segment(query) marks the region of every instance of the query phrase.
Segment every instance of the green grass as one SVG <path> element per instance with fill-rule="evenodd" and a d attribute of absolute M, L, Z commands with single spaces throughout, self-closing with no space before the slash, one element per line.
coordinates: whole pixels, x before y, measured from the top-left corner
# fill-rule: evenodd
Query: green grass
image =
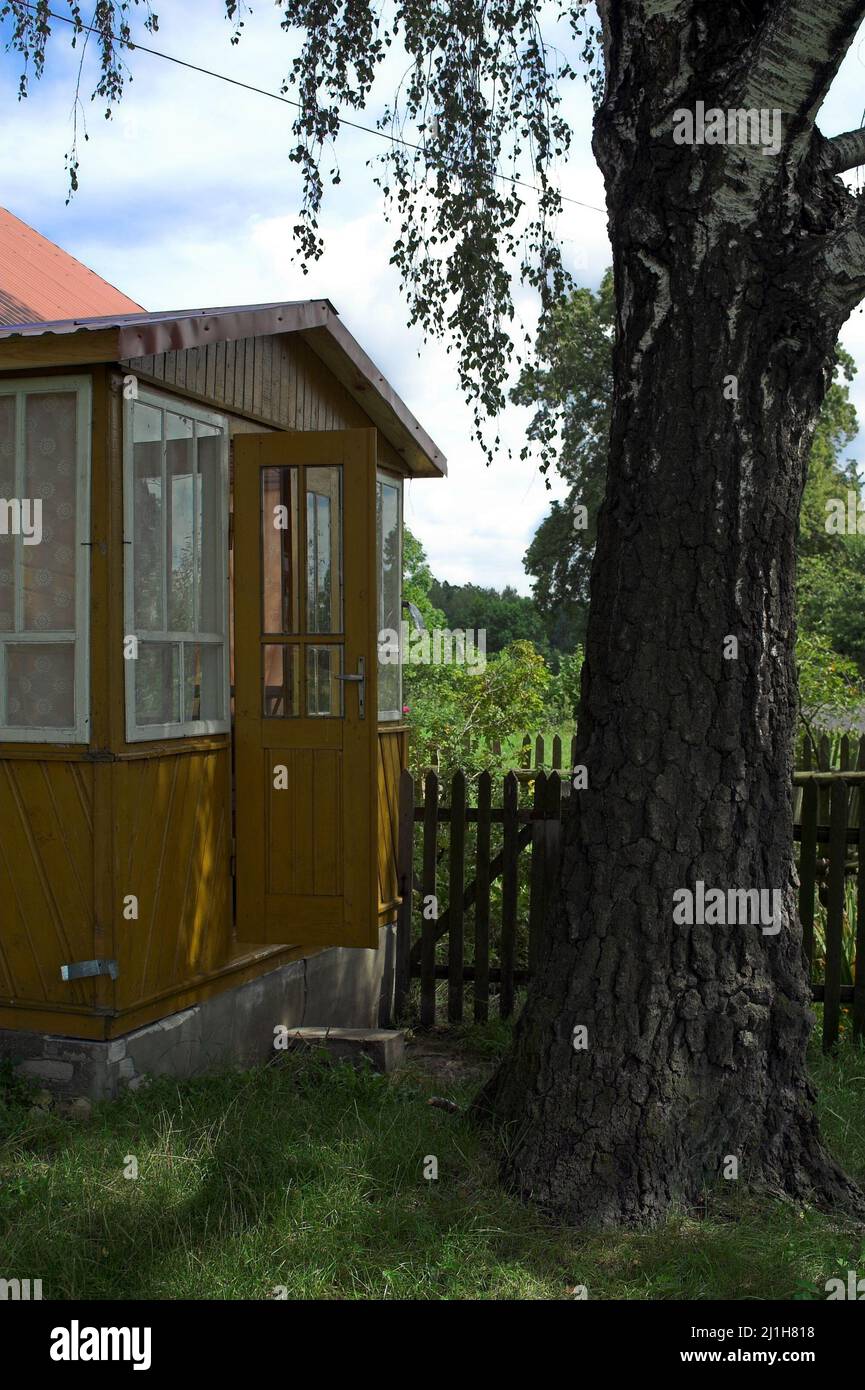
<path fill-rule="evenodd" d="M 444 1092 L 464 1106 L 478 1082 L 470 1074 L 448 1083 L 411 1068 L 391 1078 L 291 1056 L 266 1070 L 174 1084 L 163 1081 L 96 1109 L 83 1123 L 29 1110 L 18 1093 L 0 1111 L 0 1277 L 42 1278 L 44 1298 L 262 1298 L 284 1285 L 289 1298 L 558 1299 L 585 1283 L 590 1298 L 671 1299 L 824 1297 L 823 1282 L 840 1269 L 865 1268 L 862 1236 L 849 1223 L 791 1205 L 759 1200 L 732 1183 L 711 1198 L 704 1220 L 681 1212 L 655 1232 L 590 1235 L 551 1226 L 499 1189 L 490 1142 L 463 1118 L 427 1105 L 430 1095 Z M 826 1137 L 852 1174 L 865 1182 L 865 1052 L 846 1041 L 837 1059 L 814 1058 Z M 459 1056 L 480 1075 L 506 1041 L 506 1028 L 463 1029 Z M 425 1181 L 421 1171 L 427 1154 L 438 1157 L 439 1181 Z M 137 1181 L 122 1176 L 127 1154 L 139 1160 Z"/>

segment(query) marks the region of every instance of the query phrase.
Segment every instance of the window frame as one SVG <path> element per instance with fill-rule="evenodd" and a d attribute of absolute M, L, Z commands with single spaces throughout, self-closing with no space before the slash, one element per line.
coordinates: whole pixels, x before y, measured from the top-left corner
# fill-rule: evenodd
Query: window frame
<path fill-rule="evenodd" d="M 23 477 L 25 446 L 23 397 L 30 394 L 65 393 L 76 392 L 76 507 L 75 612 L 73 630 L 0 632 L 0 743 L 55 744 L 88 744 L 90 740 L 90 585 L 92 418 L 93 385 L 90 375 L 58 375 L 47 377 L 21 377 L 0 379 L 0 395 L 15 397 L 15 481 Z M 46 645 L 52 642 L 56 645 L 73 643 L 75 648 L 73 671 L 73 698 L 76 717 L 74 726 L 57 727 L 5 725 L 7 645 Z M 16 577 L 20 566 L 20 545 L 15 552 L 13 573 Z"/>
<path fill-rule="evenodd" d="M 397 631 L 399 635 L 399 661 L 397 665 L 399 685 L 399 708 L 395 711 L 377 711 L 377 723 L 402 723 L 406 720 L 402 708 L 404 701 L 403 678 L 404 653 L 402 648 L 404 533 L 404 478 L 378 466 L 376 474 L 376 613 L 378 634 L 383 630 L 383 551 L 378 522 L 378 489 L 380 484 L 396 487 L 398 500 L 398 555 L 399 601 L 397 620 Z"/>
<path fill-rule="evenodd" d="M 176 642 L 180 647 L 180 691 L 184 690 L 184 643 L 223 647 L 222 686 L 224 716 L 220 719 L 183 720 L 175 723 L 138 725 L 135 716 L 135 660 L 124 659 L 125 734 L 127 743 L 151 742 L 229 733 L 231 728 L 230 681 L 229 560 L 229 484 L 230 428 L 228 416 L 181 397 L 139 386 L 136 396 L 124 400 L 123 423 L 123 484 L 124 562 L 123 585 L 124 638 L 136 636 L 139 647 L 150 642 L 165 646 Z M 133 411 L 136 404 L 184 416 L 195 422 L 218 428 L 222 435 L 219 546 L 224 559 L 221 603 L 222 633 L 217 637 L 166 629 L 157 634 L 137 629 L 135 625 L 135 564 Z M 168 495 L 163 488 L 162 506 L 163 528 Z M 165 432 L 163 423 L 162 468 L 165 477 Z M 163 553 L 163 566 L 167 565 L 167 556 Z"/>

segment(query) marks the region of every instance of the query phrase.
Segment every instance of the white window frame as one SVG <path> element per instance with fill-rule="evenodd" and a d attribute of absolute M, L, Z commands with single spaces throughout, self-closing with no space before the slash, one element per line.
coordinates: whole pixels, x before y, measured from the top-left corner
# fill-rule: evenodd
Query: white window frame
<path fill-rule="evenodd" d="M 16 490 L 23 482 L 25 461 L 24 398 L 28 394 L 64 393 L 75 392 L 77 396 L 76 499 L 75 630 L 0 632 L 0 743 L 65 744 L 88 744 L 90 736 L 90 529 L 90 497 L 92 418 L 92 381 L 90 377 L 78 375 L 7 379 L 0 381 L 0 395 L 16 397 L 15 460 Z M 39 726 L 10 726 L 6 724 L 6 646 L 60 644 L 75 643 L 74 690 L 75 726 L 66 728 Z M 21 545 L 20 539 L 15 546 L 15 572 L 19 570 Z"/>
<path fill-rule="evenodd" d="M 403 698 L 403 665 L 404 655 L 401 642 L 403 614 L 402 606 L 403 588 L 403 526 L 404 480 L 399 475 L 390 473 L 378 467 L 376 477 L 376 493 L 380 484 L 395 487 L 398 495 L 398 529 L 399 551 L 398 565 L 399 585 L 399 603 L 397 617 L 397 631 L 399 635 L 399 708 L 395 711 L 377 711 L 377 719 L 379 723 L 403 722 L 405 717 L 402 710 Z M 380 561 L 377 495 L 376 496 L 376 591 L 377 627 L 381 632 L 383 623 L 383 572 Z"/>
<path fill-rule="evenodd" d="M 223 649 L 223 700 L 224 718 L 193 720 L 160 725 L 138 725 L 135 720 L 135 659 L 125 660 L 125 706 L 127 743 L 226 733 L 230 731 L 229 566 L 229 459 L 230 437 L 228 416 L 209 410 L 187 399 L 139 387 L 135 397 L 124 401 L 123 438 L 124 576 L 124 637 L 135 636 L 140 645 L 150 642 L 180 644 L 180 689 L 184 690 L 184 642 L 194 642 L 204 645 L 221 645 Z M 216 427 L 222 431 L 220 544 L 223 557 L 222 616 L 223 634 L 164 631 L 155 633 L 137 629 L 134 625 L 134 590 L 135 560 L 133 440 L 132 414 L 135 403 L 182 415 L 194 421 Z M 163 489 L 163 526 L 167 498 Z M 163 472 L 164 468 L 164 433 L 163 429 Z M 163 550 L 163 566 L 167 560 Z"/>

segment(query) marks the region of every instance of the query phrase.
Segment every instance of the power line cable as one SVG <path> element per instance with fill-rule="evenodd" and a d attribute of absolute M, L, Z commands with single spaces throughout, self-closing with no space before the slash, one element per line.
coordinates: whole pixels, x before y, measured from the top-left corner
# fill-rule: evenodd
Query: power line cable
<path fill-rule="evenodd" d="M 108 37 L 123 47 L 140 51 L 175 65 L 293 107 L 302 111 L 302 104 L 285 96 L 179 58 L 135 41 L 122 39 L 116 35 L 52 11 L 39 11 L 48 18 L 71 25 L 79 32 L 91 33 L 103 37 Z M 339 124 L 404 147 L 417 153 L 427 154 L 423 147 L 382 130 L 364 125 L 342 116 L 336 116 Z M 494 177 L 541 196 L 543 190 L 525 181 L 497 172 Z M 605 210 L 559 192 L 560 201 L 604 214 Z M 37 6 L 29 0 L 18 0 L 22 7 L 37 13 Z"/>

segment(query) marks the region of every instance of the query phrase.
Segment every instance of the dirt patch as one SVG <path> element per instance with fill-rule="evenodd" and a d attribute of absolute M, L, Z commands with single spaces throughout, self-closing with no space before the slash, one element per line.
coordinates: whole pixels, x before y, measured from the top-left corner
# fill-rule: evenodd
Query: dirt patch
<path fill-rule="evenodd" d="M 466 1049 L 461 1040 L 444 1031 L 431 1029 L 416 1033 L 406 1041 L 406 1061 L 426 1074 L 435 1081 L 436 1088 L 446 1094 L 449 1086 L 472 1082 L 479 1085 L 491 1074 L 495 1064 L 494 1059 L 478 1055 Z"/>

